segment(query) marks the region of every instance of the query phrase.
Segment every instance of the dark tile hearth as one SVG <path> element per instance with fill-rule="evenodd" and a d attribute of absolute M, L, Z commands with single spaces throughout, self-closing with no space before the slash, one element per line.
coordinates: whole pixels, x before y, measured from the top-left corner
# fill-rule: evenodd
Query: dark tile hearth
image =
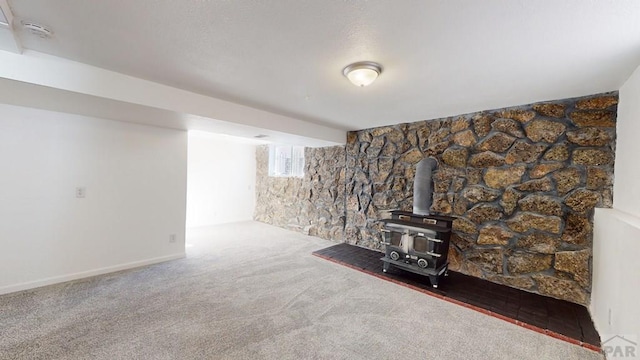
<path fill-rule="evenodd" d="M 383 264 L 380 259 L 384 254 L 376 251 L 345 244 L 339 244 L 313 252 L 314 255 L 339 263 L 387 280 L 402 284 L 445 300 L 459 304 L 533 330 L 598 351 L 600 346 L 600 338 L 594 326 L 587 309 L 583 306 L 565 301 L 546 297 L 450 271 L 448 276 L 439 283 L 439 288 L 433 289 L 428 278 L 394 268 L 385 274 L 382 270 Z"/>

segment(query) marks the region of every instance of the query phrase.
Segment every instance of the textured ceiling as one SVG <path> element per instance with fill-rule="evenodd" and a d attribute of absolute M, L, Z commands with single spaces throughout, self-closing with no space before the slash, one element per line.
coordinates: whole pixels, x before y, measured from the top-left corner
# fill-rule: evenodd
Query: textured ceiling
<path fill-rule="evenodd" d="M 617 90 L 640 62 L 640 0 L 558 0 L 358 1 L 304 1 L 300 0 L 244 1 L 111 0 L 107 1 L 66 0 L 11 0 L 10 4 L 17 19 L 38 22 L 51 28 L 56 35 L 45 41 L 23 31 L 17 33 L 24 47 L 168 85 L 306 120 L 345 129 L 357 129 L 433 118 L 533 102 Z M 341 75 L 342 67 L 360 60 L 378 61 L 385 67 L 382 76 L 370 87 L 356 88 Z"/>

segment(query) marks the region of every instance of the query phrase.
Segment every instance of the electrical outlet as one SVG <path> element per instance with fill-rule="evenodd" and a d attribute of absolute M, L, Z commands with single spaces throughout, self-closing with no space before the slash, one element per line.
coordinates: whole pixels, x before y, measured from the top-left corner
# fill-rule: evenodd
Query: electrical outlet
<path fill-rule="evenodd" d="M 176 234 L 170 234 L 169 239 L 169 243 L 175 243 L 176 241 Z"/>
<path fill-rule="evenodd" d="M 84 187 L 76 187 L 75 194 L 77 199 L 78 198 L 85 198 L 86 194 L 86 188 Z"/>

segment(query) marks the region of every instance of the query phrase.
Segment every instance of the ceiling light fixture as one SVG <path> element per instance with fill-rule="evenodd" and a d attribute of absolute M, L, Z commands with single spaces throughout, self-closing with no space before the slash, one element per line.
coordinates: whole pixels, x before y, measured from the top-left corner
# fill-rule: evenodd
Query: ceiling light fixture
<path fill-rule="evenodd" d="M 382 71 L 382 66 L 378 63 L 367 61 L 353 63 L 347 66 L 343 70 L 343 75 L 349 79 L 354 85 L 361 87 L 367 86 L 374 82 L 379 75 Z"/>
<path fill-rule="evenodd" d="M 47 39 L 51 37 L 53 33 L 51 30 L 44 26 L 36 23 L 28 22 L 24 22 L 23 20 L 22 24 L 24 29 L 28 31 L 33 35 L 37 36 L 43 39 Z"/>
<path fill-rule="evenodd" d="M 9 26 L 9 22 L 2 9 L 1 7 L 0 10 L 0 25 L 7 27 Z"/>
<path fill-rule="evenodd" d="M 11 26 L 13 17 L 8 4 L 5 0 L 0 0 L 0 24 L 1 26 L 10 28 Z"/>

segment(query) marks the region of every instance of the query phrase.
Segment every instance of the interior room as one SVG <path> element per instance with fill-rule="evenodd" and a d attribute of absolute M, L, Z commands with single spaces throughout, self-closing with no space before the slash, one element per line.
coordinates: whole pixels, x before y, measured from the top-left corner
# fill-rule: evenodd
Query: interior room
<path fill-rule="evenodd" d="M 0 0 L 0 249 L 0 359 L 394 359 L 597 359 L 640 358 L 640 276 L 640 200 L 637 135 L 640 129 L 640 2 L 629 0 L 358 1 L 122 1 Z"/>

